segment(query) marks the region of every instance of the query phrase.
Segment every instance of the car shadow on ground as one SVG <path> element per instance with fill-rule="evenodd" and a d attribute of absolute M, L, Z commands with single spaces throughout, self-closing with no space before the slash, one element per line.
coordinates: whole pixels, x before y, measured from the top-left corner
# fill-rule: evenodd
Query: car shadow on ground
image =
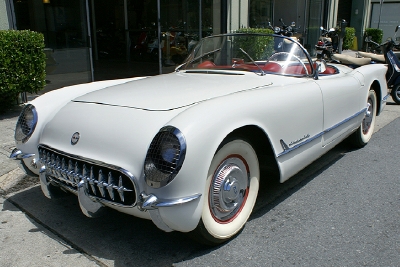
<path fill-rule="evenodd" d="M 279 180 L 279 175 L 273 174 L 267 178 L 265 173 L 262 173 L 261 182 L 256 204 L 250 217 L 249 221 L 262 216 L 305 186 L 316 177 L 323 172 L 340 159 L 345 156 L 346 153 L 352 150 L 347 141 L 347 139 L 332 149 L 288 180 L 281 184 Z"/>
<path fill-rule="evenodd" d="M 57 236 L 61 241 L 71 246 L 73 250 L 67 248 L 63 253 L 68 254 L 80 252 L 94 258 L 107 265 L 122 266 L 136 266 L 139 262 L 141 266 L 171 266 L 176 263 L 212 253 L 220 247 L 209 247 L 201 245 L 191 240 L 187 235 L 177 232 L 166 233 L 160 230 L 150 221 L 137 218 L 109 209 L 104 217 L 98 218 L 88 218 L 81 212 L 77 198 L 72 194 L 62 198 L 54 200 L 47 199 L 41 192 L 40 186 L 35 186 L 23 191 L 18 192 L 5 200 L 3 208 L 7 210 L 15 210 L 14 205 L 24 212 L 28 218 L 36 225 L 38 229 L 31 229 L 30 232 L 40 231 L 39 229 L 45 229 L 44 234 L 48 231 Z M 341 144 L 335 148 L 283 184 L 279 183 L 278 179 L 264 179 L 268 182 L 263 184 L 253 213 L 249 220 L 255 219 L 262 216 L 300 189 L 335 162 L 344 156 L 349 147 Z M 233 240 L 241 239 L 240 234 Z"/>

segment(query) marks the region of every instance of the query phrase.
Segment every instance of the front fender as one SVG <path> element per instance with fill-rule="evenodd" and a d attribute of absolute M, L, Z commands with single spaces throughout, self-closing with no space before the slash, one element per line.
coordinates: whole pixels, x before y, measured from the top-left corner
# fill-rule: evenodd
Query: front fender
<path fill-rule="evenodd" d="M 171 120 L 168 124 L 180 129 L 185 137 L 187 144 L 185 160 L 181 169 L 178 174 L 171 183 L 164 187 L 156 189 L 145 184 L 144 190 L 148 194 L 153 194 L 160 198 L 182 198 L 202 194 L 195 200 L 184 204 L 171 207 L 159 207 L 158 211 L 162 220 L 169 228 L 183 232 L 188 232 L 196 228 L 201 217 L 205 199 L 206 181 L 211 162 L 218 148 L 227 135 L 236 129 L 242 127 L 244 123 L 257 124 L 257 120 L 252 120 L 250 116 L 244 116 L 240 118 L 231 112 L 224 113 L 223 118 L 217 118 L 216 114 L 210 110 L 210 106 L 216 105 L 215 100 L 210 100 L 191 108 L 187 109 Z M 226 119 L 233 123 L 222 123 L 220 119 Z M 239 118 L 234 121 L 235 115 Z"/>

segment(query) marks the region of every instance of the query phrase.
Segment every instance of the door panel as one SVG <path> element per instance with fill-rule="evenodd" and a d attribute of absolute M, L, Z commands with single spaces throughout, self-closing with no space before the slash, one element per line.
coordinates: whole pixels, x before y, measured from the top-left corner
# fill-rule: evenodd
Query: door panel
<path fill-rule="evenodd" d="M 333 79 L 330 77 L 325 78 L 321 77 L 317 82 L 322 90 L 324 106 L 324 120 L 323 127 L 325 132 L 323 136 L 323 145 L 326 145 L 333 141 L 354 126 L 358 122 L 359 116 L 354 117 L 361 111 L 360 102 L 360 94 L 361 86 L 360 81 L 352 77 L 342 77 Z"/>

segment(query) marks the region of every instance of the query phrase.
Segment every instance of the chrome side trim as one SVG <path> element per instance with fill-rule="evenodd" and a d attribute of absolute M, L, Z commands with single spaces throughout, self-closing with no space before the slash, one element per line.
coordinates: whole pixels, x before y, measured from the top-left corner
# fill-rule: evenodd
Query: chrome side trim
<path fill-rule="evenodd" d="M 191 196 L 184 197 L 180 198 L 170 199 L 163 199 L 159 198 L 153 194 L 148 195 L 144 192 L 143 191 L 140 195 L 138 205 L 137 205 L 140 210 L 152 210 L 157 209 L 161 207 L 170 207 L 172 206 L 184 204 L 195 200 L 199 198 L 202 194 L 198 193 Z"/>
<path fill-rule="evenodd" d="M 388 97 L 389 99 L 390 94 L 388 94 L 384 97 L 383 98 L 381 102 L 383 102 L 381 103 L 387 102 Z"/>
<path fill-rule="evenodd" d="M 307 144 L 318 138 L 331 131 L 335 129 L 345 123 L 349 121 L 362 114 L 363 113 L 367 113 L 368 109 L 368 107 L 365 108 L 346 119 L 323 131 L 294 146 L 287 149 L 283 149 L 285 150 L 277 155 L 278 158 L 291 152 L 306 144 Z M 280 141 L 282 145 L 282 141 L 284 144 L 284 141 L 281 139 Z"/>

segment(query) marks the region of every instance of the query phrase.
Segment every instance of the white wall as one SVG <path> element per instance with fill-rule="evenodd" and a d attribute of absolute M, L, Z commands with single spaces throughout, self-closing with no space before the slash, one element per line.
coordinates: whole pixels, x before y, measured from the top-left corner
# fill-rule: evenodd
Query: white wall
<path fill-rule="evenodd" d="M 5 30 L 10 29 L 10 27 L 8 19 L 8 15 L 6 5 L 6 0 L 0 0 L 0 30 Z"/>
<path fill-rule="evenodd" d="M 248 23 L 249 17 L 248 19 L 249 11 L 248 0 L 230 0 L 232 1 L 228 1 L 228 27 L 227 31 L 229 32 L 233 32 L 241 28 L 246 28 L 248 27 Z"/>

